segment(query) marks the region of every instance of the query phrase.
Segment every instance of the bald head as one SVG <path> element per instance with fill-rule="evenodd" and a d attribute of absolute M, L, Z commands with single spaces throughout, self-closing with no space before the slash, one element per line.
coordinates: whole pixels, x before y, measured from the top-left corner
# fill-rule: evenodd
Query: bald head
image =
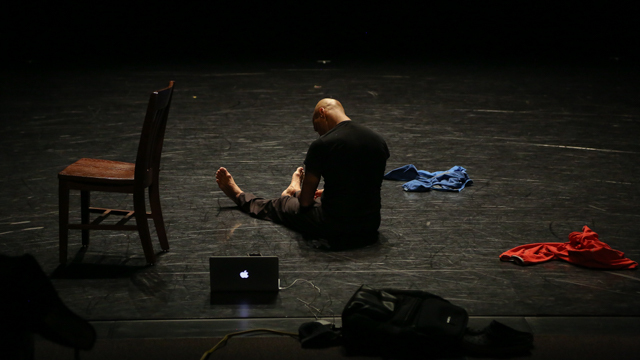
<path fill-rule="evenodd" d="M 345 113 L 345 111 L 341 103 L 335 99 L 325 98 L 318 102 L 314 110 L 312 121 L 313 121 L 314 129 L 318 134 L 323 135 L 334 127 L 339 123 L 350 119 Z"/>
<path fill-rule="evenodd" d="M 317 104 L 315 108 L 314 113 L 318 112 L 320 108 L 324 108 L 326 112 L 327 111 L 334 111 L 339 112 L 343 114 L 345 113 L 344 109 L 341 103 L 337 100 L 329 98 L 325 98 L 325 99 L 320 100 Z"/>

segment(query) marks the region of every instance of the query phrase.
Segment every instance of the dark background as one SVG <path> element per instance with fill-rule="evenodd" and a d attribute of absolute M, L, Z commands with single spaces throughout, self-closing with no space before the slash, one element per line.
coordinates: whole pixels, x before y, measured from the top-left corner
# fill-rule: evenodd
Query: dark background
<path fill-rule="evenodd" d="M 634 63 L 638 58 L 637 14 L 640 7 L 637 2 L 609 1 L 503 1 L 386 2 L 375 4 L 371 2 L 303 2 L 297 1 L 259 2 L 239 1 L 180 2 L 130 2 L 126 4 L 115 2 L 27 2 L 3 8 L 1 33 L 4 58 L 14 63 L 73 64 L 100 61 L 115 63 L 157 61 L 162 54 L 170 54 L 172 62 L 201 61 L 206 62 L 327 59 L 354 60 L 421 60 L 566 61 Z"/>

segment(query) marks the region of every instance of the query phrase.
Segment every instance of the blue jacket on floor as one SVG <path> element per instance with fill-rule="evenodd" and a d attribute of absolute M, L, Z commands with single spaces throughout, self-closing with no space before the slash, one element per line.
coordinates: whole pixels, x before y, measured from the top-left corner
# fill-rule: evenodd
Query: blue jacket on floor
<path fill-rule="evenodd" d="M 461 191 L 467 184 L 471 185 L 473 182 L 466 173 L 466 169 L 460 166 L 455 166 L 446 171 L 438 171 L 433 173 L 422 170 L 418 170 L 414 165 L 409 164 L 390 171 L 384 175 L 384 179 L 391 180 L 398 180 L 409 181 L 403 185 L 404 191 L 413 192 L 423 192 L 431 190 L 450 191 Z"/>

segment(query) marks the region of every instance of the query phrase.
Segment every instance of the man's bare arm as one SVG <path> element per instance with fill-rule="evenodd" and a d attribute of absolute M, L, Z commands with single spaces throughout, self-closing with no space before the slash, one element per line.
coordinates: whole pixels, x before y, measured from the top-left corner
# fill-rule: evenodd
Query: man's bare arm
<path fill-rule="evenodd" d="M 314 203 L 314 199 L 318 185 L 321 177 L 309 172 L 305 172 L 299 197 L 299 202 L 302 207 L 306 207 L 310 206 Z"/>

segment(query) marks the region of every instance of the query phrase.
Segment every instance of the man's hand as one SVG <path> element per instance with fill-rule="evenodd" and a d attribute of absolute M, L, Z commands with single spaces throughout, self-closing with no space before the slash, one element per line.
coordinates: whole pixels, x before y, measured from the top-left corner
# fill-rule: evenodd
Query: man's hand
<path fill-rule="evenodd" d="M 325 189 L 319 189 L 315 191 L 314 199 L 316 199 L 322 196 L 322 194 L 324 190 Z"/>

